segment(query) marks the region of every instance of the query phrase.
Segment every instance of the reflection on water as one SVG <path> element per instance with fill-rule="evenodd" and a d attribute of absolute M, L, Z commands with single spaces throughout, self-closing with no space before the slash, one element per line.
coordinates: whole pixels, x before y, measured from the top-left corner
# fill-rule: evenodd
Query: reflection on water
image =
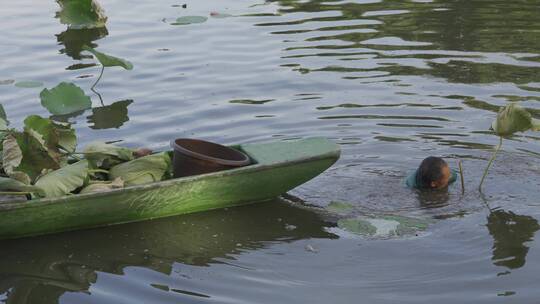
<path fill-rule="evenodd" d="M 488 177 L 485 192 L 490 194 L 489 203 L 505 206 L 485 217 L 486 206 L 475 190 L 496 138 L 487 130 L 499 107 L 510 101 L 519 102 L 536 117 L 540 117 L 540 20 L 536 1 L 437 1 L 230 1 L 220 2 L 196 1 L 177 4 L 144 1 L 102 1 L 109 17 L 106 28 L 102 13 L 74 21 L 66 8 L 73 3 L 98 3 L 90 0 L 63 0 L 56 20 L 50 17 L 59 9 L 55 2 L 20 0 L 0 10 L 5 38 L 0 43 L 0 55 L 5 59 L 0 67 L 1 98 L 11 122 L 16 123 L 39 108 L 38 91 L 17 89 L 12 83 L 24 80 L 41 81 L 49 88 L 62 81 L 74 81 L 89 93 L 95 63 L 79 53 L 83 44 L 108 50 L 133 62 L 137 68 L 131 72 L 110 70 L 99 89 L 105 100 L 102 104 L 93 96 L 93 109 L 62 118 L 74 122 L 83 145 L 92 140 L 121 140 L 128 145 L 162 147 L 181 134 L 229 143 L 325 136 L 343 145 L 342 159 L 322 177 L 291 192 L 306 202 L 323 206 L 332 201 L 353 202 L 361 213 L 438 218 L 433 234 L 421 238 L 358 244 L 356 239 L 329 240 L 327 272 L 321 272 L 323 259 L 312 260 L 302 249 L 287 247 L 314 238 L 336 238 L 323 230 L 328 224 L 311 213 L 281 205 L 269 204 L 117 227 L 0 243 L 0 303 L 55 303 L 67 291 L 81 291 L 77 296 L 90 295 L 116 303 L 117 290 L 129 295 L 128 304 L 139 299 L 132 293 L 143 285 L 199 297 L 211 296 L 208 301 L 248 302 L 252 290 L 262 302 L 311 302 L 329 303 L 341 295 L 344 304 L 361 295 L 371 303 L 417 303 L 436 298 L 439 303 L 493 303 L 498 292 L 522 289 L 510 298 L 516 302 L 532 302 L 540 296 L 534 284 L 539 263 L 532 257 L 540 247 L 533 239 L 538 228 L 537 192 L 540 169 L 537 161 L 539 137 L 533 136 L 509 138 Z M 459 183 L 440 193 L 418 193 L 403 186 L 404 175 L 428 155 L 439 155 L 453 163 L 464 160 L 466 193 L 462 196 Z M 224 278 L 176 288 L 173 283 L 154 284 L 153 277 L 128 273 L 131 266 L 170 275 L 174 267 L 191 267 L 199 274 L 230 262 L 229 267 L 219 269 Z M 236 269 L 231 258 L 250 262 L 255 272 L 237 277 L 241 291 L 218 291 Z M 204 23 L 172 27 L 163 22 L 184 16 L 211 16 Z M 493 264 L 520 271 L 508 276 L 492 278 Z M 270 249 L 278 251 L 250 261 L 250 255 Z M 213 11 L 232 15 L 228 18 L 211 18 Z M 348 253 L 339 250 L 346 245 L 359 249 Z M 322 285 L 332 299 L 317 293 Z M 264 271 L 278 274 L 265 281 Z M 108 273 L 118 277 L 116 282 L 107 281 Z M 477 226 L 487 221 L 489 233 Z M 86 21 L 98 26 L 81 28 Z M 278 280 L 285 273 L 294 279 Z M 91 290 L 101 283 L 106 290 Z M 316 256 L 325 256 L 324 247 Z"/>
<path fill-rule="evenodd" d="M 108 32 L 106 27 L 100 27 L 102 28 L 82 29 L 69 29 L 57 35 L 57 41 L 65 47 L 59 51 L 76 60 L 79 60 L 85 58 L 92 58 L 88 55 L 83 56 L 80 54 L 83 46 L 97 47 L 97 44 L 92 42 L 108 36 Z"/>
<path fill-rule="evenodd" d="M 134 100 L 122 100 L 113 103 L 107 106 L 97 107 L 92 108 L 92 114 L 87 118 L 89 122 L 94 124 L 89 127 L 95 129 L 99 129 L 120 128 L 125 122 L 129 121 L 128 112 L 128 107 Z"/>
<path fill-rule="evenodd" d="M 108 36 L 108 31 L 105 25 L 107 18 L 96 0 L 56 0 L 61 9 L 55 14 L 61 23 L 66 24 L 68 28 L 63 32 L 56 35 L 58 42 L 65 47 L 59 51 L 79 61 L 84 57 L 80 55 L 83 46 L 95 47 L 98 45 L 92 42 Z"/>
<path fill-rule="evenodd" d="M 256 205 L 168 218 L 141 223 L 122 225 L 107 228 L 0 242 L 0 294 L 7 293 L 8 303 L 33 303 L 43 297 L 43 303 L 54 303 L 65 291 L 87 291 L 92 284 L 96 282 L 97 272 L 104 272 L 121 275 L 128 266 L 140 266 L 170 275 L 174 262 L 204 267 L 214 263 L 226 263 L 226 259 L 232 262 L 237 254 L 266 247 L 276 242 L 290 242 L 301 239 L 312 238 L 321 238 L 334 239 L 335 235 L 324 231 L 325 227 L 332 225 L 315 213 L 277 201 Z"/>
<path fill-rule="evenodd" d="M 447 189 L 423 189 L 421 190 L 416 190 L 417 197 L 419 202 L 419 205 L 424 208 L 439 208 L 447 205 L 450 199 L 450 195 Z"/>
<path fill-rule="evenodd" d="M 529 250 L 529 242 L 533 241 L 535 233 L 540 229 L 540 225 L 536 219 L 530 216 L 516 214 L 511 211 L 507 211 L 500 209 L 491 212 L 488 217 L 487 227 L 493 238 L 493 255 L 492 259 L 494 265 L 506 267 L 510 269 L 516 269 L 524 266 L 526 261 L 526 257 Z"/>

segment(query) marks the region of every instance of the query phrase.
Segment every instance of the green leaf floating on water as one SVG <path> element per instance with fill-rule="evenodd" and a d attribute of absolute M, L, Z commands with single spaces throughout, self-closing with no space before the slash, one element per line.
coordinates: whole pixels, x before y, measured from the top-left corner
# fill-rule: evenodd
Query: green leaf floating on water
<path fill-rule="evenodd" d="M 68 25 L 70 29 L 98 28 L 106 25 L 107 17 L 97 1 L 91 0 L 56 0 L 60 6 L 61 10 L 57 14 L 58 19 L 59 17 L 61 23 Z"/>
<path fill-rule="evenodd" d="M 128 186 L 144 184 L 159 181 L 170 171 L 171 159 L 167 153 L 164 152 L 135 159 L 128 162 L 117 165 L 111 168 L 109 172 L 109 178 L 113 180 L 120 177 L 125 181 L 125 185 Z"/>
<path fill-rule="evenodd" d="M 89 160 L 93 167 L 95 167 L 107 169 L 117 164 L 135 159 L 133 155 L 134 150 L 127 148 L 101 142 L 93 142 L 87 145 L 86 145 L 83 151 L 85 158 Z"/>
<path fill-rule="evenodd" d="M 500 109 L 498 114 L 496 118 L 493 122 L 491 127 L 497 135 L 502 136 L 508 136 L 513 134 L 517 132 L 522 132 L 530 130 L 540 130 L 540 121 L 536 119 L 532 118 L 531 114 L 526 110 L 517 104 L 515 103 L 511 103 L 506 106 Z"/>
<path fill-rule="evenodd" d="M 202 23 L 206 22 L 208 18 L 204 16 L 184 16 L 176 19 L 176 22 L 170 24 L 175 25 L 186 25 L 193 24 Z"/>
<path fill-rule="evenodd" d="M 43 84 L 42 82 L 34 81 L 20 81 L 15 83 L 15 86 L 21 88 L 34 88 L 43 86 Z"/>
<path fill-rule="evenodd" d="M 43 196 L 48 198 L 53 197 L 58 197 L 63 196 L 84 185 L 84 183 L 88 175 L 88 161 L 84 160 L 78 161 L 80 162 L 65 166 L 57 170 L 48 173 L 42 176 L 36 181 L 35 186 L 43 190 Z"/>
<path fill-rule="evenodd" d="M 43 194 L 42 190 L 39 188 L 35 186 L 29 185 L 19 181 L 11 178 L 1 177 L 0 178 L 0 191 L 6 191 L 27 192 L 40 194 Z"/>
<path fill-rule="evenodd" d="M 122 67 L 127 70 L 132 70 L 134 65 L 130 62 L 124 59 L 108 55 L 98 51 L 88 46 L 83 46 L 82 49 L 83 50 L 87 51 L 93 54 L 101 64 L 105 67 L 119 66 Z"/>
<path fill-rule="evenodd" d="M 354 205 L 349 203 L 332 201 L 325 208 L 327 211 L 340 214 L 346 214 L 351 213 L 354 209 Z"/>
<path fill-rule="evenodd" d="M 413 234 L 426 229 L 431 221 L 422 219 L 400 216 L 385 216 L 377 217 L 359 216 L 361 217 L 342 219 L 338 221 L 338 227 L 355 234 L 371 237 L 393 237 Z"/>
<path fill-rule="evenodd" d="M 90 108 L 92 103 L 90 97 L 86 96 L 81 88 L 72 83 L 63 82 L 51 89 L 43 89 L 40 94 L 41 104 L 51 113 L 55 115 L 64 115 Z"/>

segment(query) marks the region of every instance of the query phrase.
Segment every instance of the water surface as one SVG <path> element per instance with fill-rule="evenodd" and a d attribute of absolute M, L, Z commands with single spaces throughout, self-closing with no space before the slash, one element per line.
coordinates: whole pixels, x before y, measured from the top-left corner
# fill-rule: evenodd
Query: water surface
<path fill-rule="evenodd" d="M 498 138 L 487 130 L 499 107 L 515 100 L 540 119 L 540 3 L 536 1 L 221 1 L 140 1 L 98 0 L 109 18 L 104 29 L 70 29 L 54 17 L 59 9 L 57 2 L 23 0 L 4 5 L 0 13 L 0 100 L 13 126 L 20 127 L 26 114 L 49 115 L 39 102 L 40 89 L 72 80 L 92 96 L 93 108 L 68 119 L 75 124 L 82 145 L 93 140 L 121 140 L 124 145 L 165 149 L 173 137 L 198 137 L 227 144 L 324 136 L 341 144 L 342 159 L 322 176 L 290 192 L 288 199 L 250 206 L 170 218 L 155 221 L 27 239 L 0 242 L 0 303 L 348 303 L 361 301 L 371 303 L 534 303 L 539 298 L 540 246 L 535 237 L 540 225 L 538 134 L 528 133 L 507 139 L 481 194 L 476 191 L 483 169 Z M 298 206 L 299 201 L 320 207 L 336 201 L 353 203 L 357 214 L 392 214 L 436 220 L 423 235 L 391 239 L 365 239 L 337 229 L 335 217 L 313 209 Z M 402 180 L 426 155 L 444 156 L 453 167 L 461 159 L 465 169 L 465 195 L 461 195 L 460 184 L 453 185 L 447 193 L 427 195 L 403 188 Z M 103 100 L 89 90 L 100 71 L 93 58 L 80 50 L 85 43 L 107 53 L 129 59 L 135 67 L 133 71 L 109 68 L 96 88 Z M 174 25 L 178 16 L 207 16 L 202 24 Z"/>

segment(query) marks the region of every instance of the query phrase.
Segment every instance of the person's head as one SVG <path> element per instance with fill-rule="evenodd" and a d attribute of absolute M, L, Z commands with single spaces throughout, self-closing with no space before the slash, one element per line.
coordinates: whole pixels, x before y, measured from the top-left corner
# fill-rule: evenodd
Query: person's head
<path fill-rule="evenodd" d="M 417 176 L 416 176 L 418 185 L 423 188 L 439 189 L 448 186 L 451 175 L 450 169 L 448 165 L 442 158 L 431 156 L 424 159 L 421 163 L 417 171 Z"/>

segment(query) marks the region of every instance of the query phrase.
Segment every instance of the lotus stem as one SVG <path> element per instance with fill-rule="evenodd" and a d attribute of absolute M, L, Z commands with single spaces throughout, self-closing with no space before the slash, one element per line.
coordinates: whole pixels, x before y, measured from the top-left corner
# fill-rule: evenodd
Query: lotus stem
<path fill-rule="evenodd" d="M 69 151 L 63 147 L 58 145 L 58 149 L 64 151 L 68 156 L 73 158 L 78 161 L 82 160 L 82 159 L 74 155 L 75 154 L 80 154 L 78 153 Z"/>
<path fill-rule="evenodd" d="M 490 159 L 482 177 L 479 187 L 479 192 L 482 192 L 482 187 L 484 180 L 488 173 L 488 171 L 494 160 L 495 160 L 496 156 L 500 149 L 501 149 L 503 140 L 502 136 L 500 137 L 499 138 L 499 143 L 496 148 L 493 154 Z"/>
<path fill-rule="evenodd" d="M 458 166 L 459 170 L 462 189 L 462 196 L 465 192 L 464 179 L 463 169 L 462 166 L 462 162 L 460 159 L 458 162 Z"/>
<path fill-rule="evenodd" d="M 100 80 L 104 72 L 105 66 L 102 65 L 101 71 L 100 74 L 95 82 L 91 87 L 91 91 L 92 91 L 97 95 L 100 100 L 102 106 L 104 106 L 104 103 L 102 97 L 94 88 Z"/>
<path fill-rule="evenodd" d="M 104 72 L 105 67 L 102 65 L 101 71 L 100 74 L 94 84 L 91 86 L 91 90 L 94 91 L 94 88 L 100 80 L 101 79 Z"/>

